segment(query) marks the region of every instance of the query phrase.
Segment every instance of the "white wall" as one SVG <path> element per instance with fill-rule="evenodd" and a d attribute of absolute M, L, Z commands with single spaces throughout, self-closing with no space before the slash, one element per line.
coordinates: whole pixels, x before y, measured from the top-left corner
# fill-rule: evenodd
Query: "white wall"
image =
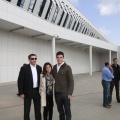
<path fill-rule="evenodd" d="M 109 51 L 104 51 L 106 52 L 102 52 L 100 55 L 101 58 L 100 59 L 101 63 L 100 61 L 101 69 L 102 70 L 103 69 L 104 65 L 104 64 L 107 60 L 109 63 Z"/>
<path fill-rule="evenodd" d="M 84 48 L 77 48 L 69 46 L 65 45 L 67 46 L 58 44 L 56 46 L 56 51 L 60 51 L 59 50 L 64 52 L 65 54 L 65 60 L 67 63 L 68 64 L 71 66 L 74 74 L 81 73 L 88 73 L 89 71 L 89 49 L 87 48 L 82 49 Z M 100 57 L 98 52 L 93 51 L 93 71 L 100 71 Z"/>
<path fill-rule="evenodd" d="M 93 63 L 92 61 L 93 72 L 98 71 L 102 70 L 100 68 L 100 53 L 96 51 L 93 49 Z"/>
<path fill-rule="evenodd" d="M 24 63 L 28 63 L 28 58 L 27 58 L 29 54 L 34 53 L 37 55 L 38 59 L 37 63 L 42 66 L 46 62 L 52 62 L 52 58 L 51 57 L 52 54 L 51 49 L 52 51 L 51 45 L 51 41 L 47 41 L 38 39 L 34 39 L 30 37 L 25 36 L 21 34 L 13 33 L 0 29 L 0 54 L 1 58 L 0 65 L 0 82 L 5 82 L 16 81 L 18 77 L 18 75 L 20 68 L 23 64 Z M 89 49 L 77 48 L 70 46 L 58 44 L 56 44 L 56 52 L 59 51 L 59 50 L 64 52 L 65 54 L 65 61 L 70 65 L 72 69 L 74 74 L 81 73 L 88 73 L 89 71 Z M 99 71 L 100 67 L 100 58 L 99 53 L 93 51 L 93 71 Z"/>
<path fill-rule="evenodd" d="M 0 82 L 3 82 L 16 81 L 17 79 L 20 68 L 23 64 L 24 63 L 28 63 L 28 58 L 27 58 L 29 54 L 33 53 L 37 54 L 38 59 L 37 63 L 42 66 L 47 61 L 51 62 L 51 42 L 44 41 L 37 39 L 33 39 L 29 37 L 21 35 L 22 34 L 17 34 L 8 32 L 3 30 L 0 30 L 0 54 L 1 58 L 0 65 Z"/>
<path fill-rule="evenodd" d="M 111 52 L 111 63 L 113 63 L 113 59 L 116 58 L 117 58 L 117 52 Z"/>

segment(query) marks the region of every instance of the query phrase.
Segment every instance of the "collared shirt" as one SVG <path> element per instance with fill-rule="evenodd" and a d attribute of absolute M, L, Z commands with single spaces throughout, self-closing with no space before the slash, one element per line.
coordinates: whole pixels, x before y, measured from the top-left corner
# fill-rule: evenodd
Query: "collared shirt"
<path fill-rule="evenodd" d="M 57 63 L 57 72 L 59 72 L 60 67 L 66 62 L 62 62 L 59 66 Z"/>
<path fill-rule="evenodd" d="M 102 80 L 108 81 L 112 81 L 113 77 L 114 79 L 113 72 L 110 71 L 108 67 L 105 66 L 102 71 Z"/>
<path fill-rule="evenodd" d="M 38 83 L 37 72 L 36 65 L 34 66 L 30 64 L 31 69 L 33 78 L 33 88 L 37 88 L 38 87 Z"/>

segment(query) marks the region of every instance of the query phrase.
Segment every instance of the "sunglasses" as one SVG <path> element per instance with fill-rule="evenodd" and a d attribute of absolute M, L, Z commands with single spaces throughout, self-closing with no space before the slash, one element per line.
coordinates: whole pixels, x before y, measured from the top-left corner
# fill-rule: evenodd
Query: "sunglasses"
<path fill-rule="evenodd" d="M 32 58 L 29 60 L 37 60 L 37 58 Z"/>

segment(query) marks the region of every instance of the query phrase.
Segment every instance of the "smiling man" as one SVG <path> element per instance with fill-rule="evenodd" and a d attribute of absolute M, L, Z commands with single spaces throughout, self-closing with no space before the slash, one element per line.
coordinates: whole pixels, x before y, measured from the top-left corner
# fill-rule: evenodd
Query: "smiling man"
<path fill-rule="evenodd" d="M 71 120 L 71 113 L 70 104 L 70 100 L 72 97 L 74 86 L 73 74 L 72 73 L 71 67 L 64 62 L 64 53 L 60 51 L 56 53 L 57 64 L 53 67 L 53 75 L 55 79 L 55 98 L 59 114 L 59 116 L 60 120 Z"/>

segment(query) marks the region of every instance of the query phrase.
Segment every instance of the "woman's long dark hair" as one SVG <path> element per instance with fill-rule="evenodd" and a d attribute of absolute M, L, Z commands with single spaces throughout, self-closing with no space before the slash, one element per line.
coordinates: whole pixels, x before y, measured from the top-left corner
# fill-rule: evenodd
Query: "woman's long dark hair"
<path fill-rule="evenodd" d="M 43 72 L 42 73 L 44 78 L 47 73 L 46 68 L 47 64 L 48 65 L 51 67 L 51 71 L 50 74 L 52 74 L 52 65 L 48 62 L 46 62 L 43 67 Z"/>

